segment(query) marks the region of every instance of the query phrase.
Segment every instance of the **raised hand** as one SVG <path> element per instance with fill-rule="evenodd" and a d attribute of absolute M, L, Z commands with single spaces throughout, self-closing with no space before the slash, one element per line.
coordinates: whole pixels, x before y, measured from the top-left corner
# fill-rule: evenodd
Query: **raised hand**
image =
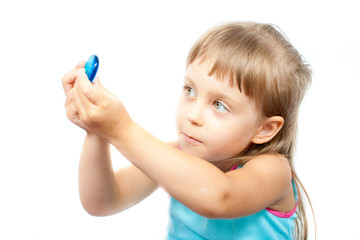
<path fill-rule="evenodd" d="M 66 101 L 65 106 L 68 119 L 88 132 L 94 133 L 104 138 L 110 142 L 116 138 L 117 139 L 121 138 L 121 134 L 131 125 L 132 121 L 129 115 L 119 99 L 102 85 L 98 79 L 92 84 L 86 76 L 84 68 L 84 62 L 80 62 L 76 67 L 64 76 L 62 81 L 66 97 Z"/>

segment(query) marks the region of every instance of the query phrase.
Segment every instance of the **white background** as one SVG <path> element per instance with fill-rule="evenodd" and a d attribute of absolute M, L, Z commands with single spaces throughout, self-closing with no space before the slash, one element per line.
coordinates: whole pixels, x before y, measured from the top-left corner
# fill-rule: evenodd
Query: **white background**
<path fill-rule="evenodd" d="M 167 224 L 168 195 L 161 189 L 139 205 L 118 215 L 102 218 L 89 216 L 83 209 L 79 201 L 77 186 L 77 167 L 84 133 L 65 118 L 64 101 L 61 78 L 82 59 L 86 60 L 92 54 L 98 54 L 100 61 L 99 75 L 103 84 L 121 99 L 134 119 L 163 141 L 175 140 L 174 112 L 184 72 L 186 55 L 195 40 L 208 28 L 223 22 L 245 20 L 274 23 L 282 29 L 291 41 L 312 65 L 313 73 L 313 83 L 302 105 L 299 127 L 298 149 L 296 159 L 297 170 L 312 200 L 317 220 L 318 239 L 360 239 L 359 224 L 359 142 L 360 64 L 359 9 L 353 1 L 178 1 L 24 1 L 0 1 L 0 224 L 0 239 L 163 239 Z M 112 148 L 115 169 L 129 163 Z M 311 226 L 313 221 L 309 210 L 308 217 Z M 311 240 L 315 230 L 311 227 Z"/>

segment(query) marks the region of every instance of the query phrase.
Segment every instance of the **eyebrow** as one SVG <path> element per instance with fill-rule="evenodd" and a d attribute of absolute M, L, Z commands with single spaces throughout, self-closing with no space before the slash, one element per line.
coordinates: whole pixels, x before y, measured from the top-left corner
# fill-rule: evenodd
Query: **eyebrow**
<path fill-rule="evenodd" d="M 192 83 L 194 82 L 189 76 L 185 75 L 184 78 L 184 80 L 187 80 Z"/>

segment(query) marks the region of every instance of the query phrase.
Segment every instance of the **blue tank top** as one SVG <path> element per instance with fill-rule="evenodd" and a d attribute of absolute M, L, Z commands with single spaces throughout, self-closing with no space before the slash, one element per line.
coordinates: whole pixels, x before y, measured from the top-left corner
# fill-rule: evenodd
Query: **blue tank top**
<path fill-rule="evenodd" d="M 211 219 L 203 217 L 188 208 L 175 199 L 171 197 L 169 211 L 170 215 L 170 219 L 167 236 L 167 240 L 244 240 L 255 240 L 253 239 L 270 240 L 285 240 L 293 239 L 295 224 L 295 220 L 298 216 L 295 212 L 296 206 L 291 213 L 282 213 L 269 209 L 265 209 L 252 215 L 245 217 L 233 219 Z M 293 180 L 293 188 L 296 202 L 298 198 L 296 187 Z"/>

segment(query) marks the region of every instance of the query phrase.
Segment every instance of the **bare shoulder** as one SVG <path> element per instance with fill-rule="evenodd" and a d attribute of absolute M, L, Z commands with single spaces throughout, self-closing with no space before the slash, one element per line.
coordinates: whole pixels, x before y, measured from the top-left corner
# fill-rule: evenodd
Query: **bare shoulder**
<path fill-rule="evenodd" d="M 278 195 L 278 198 L 275 202 L 282 199 L 292 188 L 292 175 L 290 166 L 287 158 L 280 154 L 265 154 L 256 157 L 245 164 L 243 168 L 247 170 L 251 173 L 258 177 L 259 180 L 269 187 L 274 193 Z"/>
<path fill-rule="evenodd" d="M 244 216 L 253 214 L 265 208 L 270 207 L 276 210 L 285 211 L 295 202 L 291 198 L 291 194 L 292 186 L 291 182 L 292 176 L 290 167 L 287 159 L 283 156 L 279 154 L 263 154 L 265 155 L 258 156 L 249 161 L 241 168 L 227 173 L 231 180 L 231 195 L 232 211 L 235 216 Z M 240 201 L 240 199 L 243 205 L 233 204 Z"/>
<path fill-rule="evenodd" d="M 263 182 L 267 182 L 267 186 L 271 191 L 273 195 L 273 201 L 269 202 L 267 207 L 282 212 L 287 212 L 291 210 L 295 205 L 295 198 L 293 192 L 294 192 L 292 184 L 292 174 L 288 159 L 282 155 L 278 154 L 266 154 L 257 157 L 247 163 L 244 167 L 249 168 L 249 170 L 258 175 Z"/>
<path fill-rule="evenodd" d="M 254 158 L 245 164 L 243 168 L 249 169 L 249 170 L 258 172 L 259 174 L 263 174 L 270 177 L 272 176 L 276 176 L 276 179 L 283 180 L 291 180 L 291 169 L 287 158 L 280 154 L 264 154 Z"/>

